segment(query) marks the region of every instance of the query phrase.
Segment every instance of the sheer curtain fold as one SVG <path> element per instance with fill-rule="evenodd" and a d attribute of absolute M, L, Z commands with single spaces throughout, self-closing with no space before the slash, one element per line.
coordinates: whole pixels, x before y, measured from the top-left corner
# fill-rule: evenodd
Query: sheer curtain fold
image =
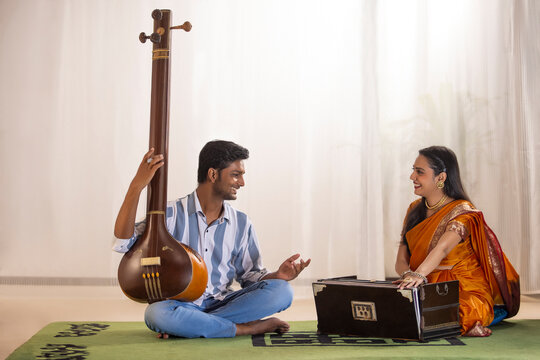
<path fill-rule="evenodd" d="M 516 228 L 516 233 L 519 237 L 515 242 L 519 254 L 518 259 L 520 267 L 527 270 L 521 273 L 523 283 L 526 291 L 540 293 L 540 265 L 537 260 L 540 250 L 540 243 L 535 236 L 540 230 L 540 181 L 538 177 L 540 142 L 540 105 L 537 100 L 540 93 L 540 42 L 536 35 L 540 29 L 540 4 L 535 1 L 524 1 L 515 3 L 511 13 L 512 32 L 509 47 L 513 55 L 509 66 L 513 81 L 511 89 L 515 100 L 508 115 L 516 119 L 514 123 L 514 131 L 516 135 L 516 142 L 514 159 L 518 167 L 514 177 L 517 187 L 522 192 L 515 197 L 516 201 L 515 205 L 519 218 L 515 218 Z M 511 213 L 510 218 L 514 217 L 517 213 Z"/>
<path fill-rule="evenodd" d="M 115 277 L 119 257 L 109 251 L 114 218 L 148 141 L 150 81 L 150 44 L 138 44 L 138 32 L 152 30 L 151 11 L 158 6 L 172 9 L 174 23 L 190 20 L 193 31 L 172 33 L 169 198 L 184 196 L 196 187 L 197 154 L 206 141 L 218 138 L 233 140 L 249 148 L 252 157 L 247 163 L 247 184 L 233 205 L 251 215 L 262 247 L 265 265 L 272 270 L 295 251 L 313 260 L 301 279 L 294 281 L 298 296 L 310 297 L 310 282 L 318 278 L 355 274 L 368 280 L 394 276 L 394 260 L 405 210 L 414 197 L 408 176 L 419 148 L 435 144 L 448 145 L 458 154 L 467 191 L 477 206 L 481 208 L 522 277 L 523 292 L 540 292 L 540 268 L 534 257 L 539 255 L 540 187 L 537 170 L 540 163 L 539 55 L 540 6 L 534 1 L 362 1 L 348 0 L 331 3 L 323 0 L 263 1 L 168 1 L 159 4 L 145 1 L 0 1 L 0 43 L 4 49 L 17 49 L 0 53 L 0 146 L 2 163 L 10 166 L 0 173 L 0 187 L 4 189 L 0 231 L 0 277 Z M 144 215 L 144 193 L 139 206 L 139 218 Z"/>

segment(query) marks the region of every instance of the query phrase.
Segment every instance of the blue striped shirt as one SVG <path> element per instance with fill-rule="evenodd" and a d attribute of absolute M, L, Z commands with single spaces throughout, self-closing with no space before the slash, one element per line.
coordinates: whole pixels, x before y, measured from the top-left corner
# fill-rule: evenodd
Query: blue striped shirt
<path fill-rule="evenodd" d="M 233 291 L 231 287 L 233 280 L 238 281 L 243 288 L 259 280 L 268 272 L 263 267 L 257 238 L 252 223 L 246 214 L 235 209 L 227 203 L 223 204 L 224 210 L 219 218 L 209 226 L 200 204 L 196 191 L 187 196 L 167 203 L 166 218 L 166 227 L 174 238 L 196 250 L 203 258 L 207 267 L 209 279 L 205 293 L 193 303 L 199 305 L 207 298 L 223 299 L 226 295 Z M 144 232 L 146 225 L 144 220 L 135 225 L 134 235 L 129 239 L 117 239 L 113 250 L 122 253 L 126 253 Z"/>

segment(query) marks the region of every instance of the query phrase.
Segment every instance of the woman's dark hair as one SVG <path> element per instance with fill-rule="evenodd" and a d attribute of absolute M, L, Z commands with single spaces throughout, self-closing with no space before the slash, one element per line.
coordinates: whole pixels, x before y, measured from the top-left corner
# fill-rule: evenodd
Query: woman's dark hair
<path fill-rule="evenodd" d="M 219 171 L 226 168 L 233 162 L 239 160 L 244 160 L 249 158 L 249 152 L 246 148 L 229 141 L 215 140 L 207 143 L 202 149 L 199 155 L 198 178 L 198 183 L 201 184 L 205 182 L 207 177 L 208 171 L 211 167 Z"/>
<path fill-rule="evenodd" d="M 456 200 L 465 200 L 470 201 L 464 189 L 461 181 L 459 167 L 457 158 L 453 151 L 443 146 L 433 146 L 419 150 L 419 154 L 427 158 L 430 167 L 434 172 L 435 177 L 442 172 L 446 172 L 447 177 L 444 183 L 443 191 L 445 195 Z M 409 213 L 406 220 L 402 235 L 402 242 L 406 243 L 405 234 L 414 227 L 426 218 L 427 209 L 425 205 L 425 198 L 422 199 Z"/>

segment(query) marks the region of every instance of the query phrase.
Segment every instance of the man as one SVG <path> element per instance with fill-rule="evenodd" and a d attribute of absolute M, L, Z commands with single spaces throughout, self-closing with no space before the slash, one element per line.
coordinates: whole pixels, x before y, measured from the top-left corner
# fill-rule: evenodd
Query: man
<path fill-rule="evenodd" d="M 292 301 L 292 290 L 288 282 L 294 279 L 310 263 L 310 259 L 304 262 L 297 253 L 285 260 L 276 272 L 268 272 L 263 268 L 257 240 L 253 226 L 246 214 L 232 208 L 225 200 L 235 200 L 239 189 L 246 184 L 243 177 L 245 173 L 244 162 L 249 156 L 248 150 L 232 142 L 215 140 L 206 144 L 199 154 L 198 187 L 189 196 L 167 203 L 167 230 L 178 240 L 194 248 L 204 257 L 209 277 L 206 290 L 200 298 L 192 302 L 183 302 L 175 300 L 167 300 L 150 304 L 145 311 L 145 321 L 148 327 L 165 338 L 171 335 L 186 337 L 232 337 L 238 335 L 258 334 L 275 331 L 284 332 L 289 331 L 289 324 L 277 318 L 261 319 L 289 307 Z M 113 250 L 125 253 L 144 232 L 145 222 L 135 224 L 136 210 L 141 192 L 149 183 L 158 169 L 164 164 L 163 155 L 154 155 L 153 147 L 144 157 L 130 186 L 118 215 L 115 226 L 116 243 Z M 234 292 L 230 287 L 234 279 L 238 281 L 243 289 Z"/>

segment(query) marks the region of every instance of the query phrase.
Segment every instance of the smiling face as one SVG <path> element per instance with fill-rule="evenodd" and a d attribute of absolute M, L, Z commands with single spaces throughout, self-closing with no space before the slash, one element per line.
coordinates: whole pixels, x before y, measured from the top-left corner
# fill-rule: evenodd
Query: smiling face
<path fill-rule="evenodd" d="M 212 189 L 215 195 L 220 197 L 224 200 L 235 200 L 237 197 L 237 192 L 239 188 L 245 185 L 244 179 L 245 169 L 243 160 L 238 160 L 233 162 L 227 167 L 218 172 L 213 183 Z M 211 170 L 217 171 L 214 169 L 210 169 Z"/>
<path fill-rule="evenodd" d="M 442 190 L 436 187 L 438 181 L 445 181 L 445 173 L 441 173 L 435 176 L 434 170 L 430 166 L 427 158 L 423 155 L 419 155 L 416 160 L 413 166 L 413 171 L 410 178 L 413 182 L 414 188 L 414 193 L 419 196 L 427 198 L 431 198 L 435 195 L 442 194 Z"/>

